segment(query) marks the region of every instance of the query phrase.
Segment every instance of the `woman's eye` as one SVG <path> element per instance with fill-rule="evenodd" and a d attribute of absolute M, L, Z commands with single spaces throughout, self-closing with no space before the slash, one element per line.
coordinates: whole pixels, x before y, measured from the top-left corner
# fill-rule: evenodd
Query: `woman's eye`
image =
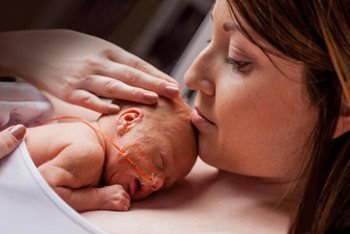
<path fill-rule="evenodd" d="M 208 45 L 209 44 L 210 44 L 212 40 L 211 38 L 206 41 Z"/>
<path fill-rule="evenodd" d="M 236 60 L 230 57 L 226 57 L 225 59 L 225 63 L 232 65 L 234 71 L 237 72 L 245 73 L 249 71 L 250 70 L 250 66 L 252 63 L 252 62 L 244 60 Z"/>

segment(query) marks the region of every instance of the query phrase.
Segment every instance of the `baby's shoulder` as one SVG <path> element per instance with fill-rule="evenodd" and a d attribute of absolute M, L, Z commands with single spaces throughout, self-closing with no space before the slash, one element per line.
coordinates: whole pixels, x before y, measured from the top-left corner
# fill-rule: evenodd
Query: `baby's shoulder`
<path fill-rule="evenodd" d="M 66 132 L 65 136 L 60 136 L 65 139 L 61 141 L 62 145 L 62 151 L 56 156 L 58 161 L 64 161 L 72 165 L 78 164 L 79 166 L 82 165 L 91 167 L 100 165 L 102 167 L 105 155 L 105 151 L 103 143 L 99 139 L 95 132 L 90 129 L 86 126 L 79 123 L 75 123 L 71 124 L 64 125 Z"/>
<path fill-rule="evenodd" d="M 84 142 L 75 141 L 65 147 L 65 149 L 59 154 L 55 157 L 53 164 L 63 169 L 73 175 L 78 181 L 85 186 L 95 185 L 99 182 L 100 176 L 102 172 L 105 158 L 104 149 L 98 144 L 92 142 L 82 141 Z"/>
<path fill-rule="evenodd" d="M 99 161 L 103 161 L 105 156 L 105 151 L 103 147 L 98 141 L 80 141 L 76 139 L 70 143 L 67 147 L 67 151 L 69 151 L 70 156 L 76 158 L 74 159 L 78 159 L 86 161 L 86 163 L 92 161 L 94 162 Z"/>
<path fill-rule="evenodd" d="M 87 126 L 82 123 L 75 123 L 77 124 L 71 126 L 70 131 L 71 132 L 66 134 L 66 141 L 69 145 L 68 147 L 78 155 L 91 158 L 92 157 L 104 157 L 104 151 L 105 151 L 103 143 L 95 132 Z"/>

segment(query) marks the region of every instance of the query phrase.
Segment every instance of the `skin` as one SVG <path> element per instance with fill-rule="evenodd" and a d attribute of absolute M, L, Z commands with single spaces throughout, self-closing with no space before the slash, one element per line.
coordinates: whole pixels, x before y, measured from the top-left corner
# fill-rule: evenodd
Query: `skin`
<path fill-rule="evenodd" d="M 317 111 L 311 104 L 307 94 L 306 86 L 303 82 L 303 65 L 297 62 L 289 60 L 270 54 L 271 61 L 262 51 L 262 50 L 242 35 L 234 24 L 234 21 L 230 15 L 226 1 L 218 0 L 215 5 L 212 13 L 213 23 L 212 40 L 205 50 L 200 54 L 187 73 L 184 81 L 188 87 L 198 91 L 192 116 L 192 120 L 199 132 L 199 156 L 207 163 L 223 170 L 242 175 L 263 178 L 272 181 L 284 182 L 293 180 L 297 175 L 300 164 L 309 150 L 305 145 L 315 124 Z"/>
<path fill-rule="evenodd" d="M 116 113 L 120 110 L 119 106 L 110 104 L 103 101 L 99 97 L 128 100 L 148 104 L 155 104 L 160 96 L 171 98 L 177 97 L 179 91 L 177 82 L 148 63 L 116 46 L 99 38 L 69 30 L 57 30 L 35 30 L 0 32 L 0 50 L 2 55 L 0 59 L 0 76 L 7 76 L 20 77 L 38 87 L 67 102 L 91 109 L 100 113 L 110 114 Z"/>
<path fill-rule="evenodd" d="M 121 154 L 107 142 L 98 136 L 87 126 L 81 122 L 54 124 L 33 128 L 29 128 L 25 139 L 30 153 L 34 162 L 43 176 L 54 190 L 71 206 L 78 211 L 96 210 L 101 209 L 122 211 L 130 209 L 130 200 L 141 199 L 156 191 L 172 186 L 176 181 L 184 177 L 193 166 L 196 157 L 194 134 L 183 134 L 187 131 L 177 131 L 180 137 L 187 140 L 185 144 L 174 141 L 170 138 L 165 137 L 162 133 L 166 129 L 156 130 L 150 134 L 142 130 L 147 128 L 158 129 L 148 117 L 144 117 L 144 110 L 137 108 L 131 108 L 123 111 L 118 115 L 104 116 L 92 124 L 115 142 L 121 148 L 126 151 L 128 156 L 146 173 L 157 175 L 154 184 L 146 183 L 125 160 L 121 158 Z M 51 137 L 53 132 L 56 137 Z M 119 129 L 129 129 L 123 131 Z"/>
<path fill-rule="evenodd" d="M 2 131 L 0 131 L 0 159 L 1 159 L 6 156 L 14 150 L 21 142 L 26 132 L 25 126 L 21 125 L 16 125 L 8 128 Z"/>

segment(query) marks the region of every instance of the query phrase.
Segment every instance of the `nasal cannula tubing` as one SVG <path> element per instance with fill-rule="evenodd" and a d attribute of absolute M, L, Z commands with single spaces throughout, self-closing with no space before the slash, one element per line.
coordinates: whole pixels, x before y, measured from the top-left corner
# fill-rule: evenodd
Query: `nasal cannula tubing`
<path fill-rule="evenodd" d="M 109 143 L 115 148 L 122 154 L 122 158 L 126 160 L 135 170 L 141 177 L 150 182 L 153 183 L 153 176 L 151 176 L 147 174 L 140 168 L 128 157 L 123 150 L 114 143 L 112 139 L 107 136 L 98 129 L 94 127 L 91 123 L 80 117 L 76 116 L 60 116 L 51 118 L 39 123 L 38 125 L 44 125 L 50 122 L 58 120 L 67 119 L 73 119 L 78 120 L 82 122 L 88 126 L 98 135 L 99 135 L 105 140 Z"/>

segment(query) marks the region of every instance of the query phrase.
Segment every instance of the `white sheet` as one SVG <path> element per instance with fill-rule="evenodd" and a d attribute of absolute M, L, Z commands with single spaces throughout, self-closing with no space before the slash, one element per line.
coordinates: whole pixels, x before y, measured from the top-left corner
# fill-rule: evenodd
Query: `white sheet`
<path fill-rule="evenodd" d="M 11 154 L 0 161 L 0 232 L 5 234 L 39 234 L 43 233 L 58 234 L 73 234 L 104 233 L 102 230 L 89 223 L 74 210 L 67 205 L 49 186 L 42 177 L 32 161 L 24 142 Z"/>
<path fill-rule="evenodd" d="M 53 107 L 51 103 L 37 88 L 30 84 L 25 82 L 19 81 L 14 82 L 0 82 L 0 130 L 19 123 L 23 124 L 27 126 L 33 126 L 52 115 L 53 113 Z"/>

